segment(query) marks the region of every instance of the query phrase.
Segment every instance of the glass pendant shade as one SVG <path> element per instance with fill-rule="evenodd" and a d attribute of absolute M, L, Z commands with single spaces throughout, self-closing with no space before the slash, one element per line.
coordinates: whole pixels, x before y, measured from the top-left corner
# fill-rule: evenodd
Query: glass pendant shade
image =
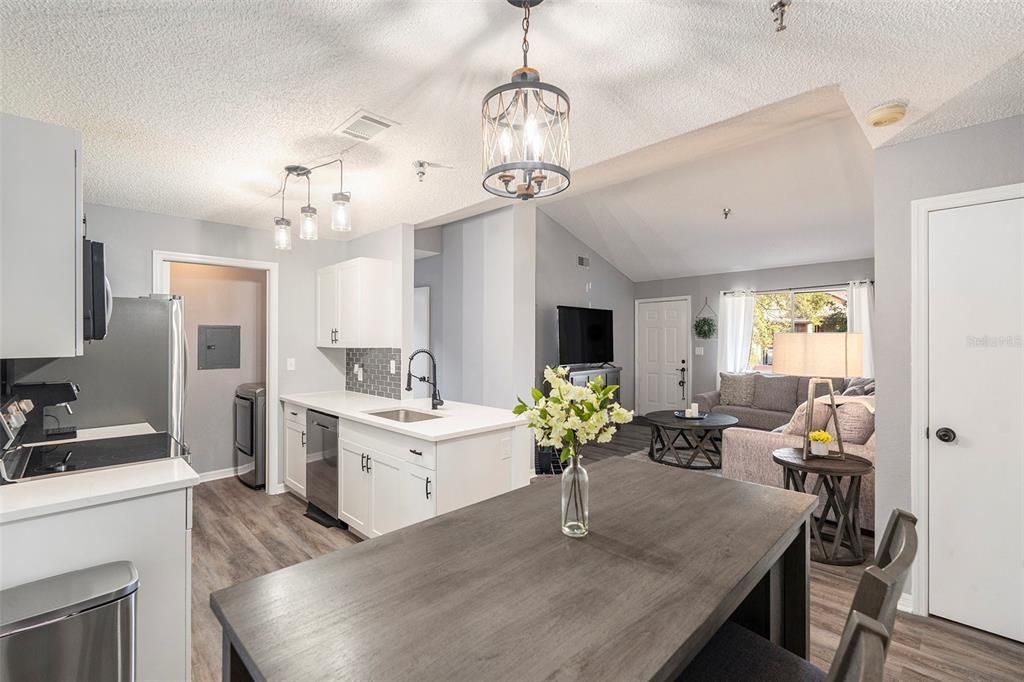
<path fill-rule="evenodd" d="M 292 246 L 291 231 L 291 222 L 284 218 L 276 218 L 274 231 L 275 249 L 280 250 L 291 250 Z"/>
<path fill-rule="evenodd" d="M 350 204 L 350 194 L 346 192 L 339 192 L 332 195 L 333 204 L 331 218 L 331 228 L 333 231 L 346 232 L 351 231 L 352 227 L 351 223 Z"/>
<path fill-rule="evenodd" d="M 300 216 L 299 237 L 303 240 L 318 240 L 318 220 L 316 208 L 308 205 L 300 209 L 301 218 Z"/>
<path fill-rule="evenodd" d="M 565 92 L 555 86 L 540 81 L 539 74 L 535 69 L 524 67 L 514 71 L 510 82 L 493 89 L 484 97 L 482 106 L 483 154 L 483 186 L 488 192 L 503 197 L 525 199 L 551 196 L 567 189 L 570 183 L 570 147 L 569 140 L 570 102 Z"/>

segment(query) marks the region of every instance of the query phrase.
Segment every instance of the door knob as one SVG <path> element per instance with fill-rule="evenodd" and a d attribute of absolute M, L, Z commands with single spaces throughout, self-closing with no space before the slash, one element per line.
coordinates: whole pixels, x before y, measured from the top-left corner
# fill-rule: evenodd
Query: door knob
<path fill-rule="evenodd" d="M 936 436 L 938 440 L 944 443 L 952 443 L 957 439 L 957 435 L 955 431 L 947 427 L 941 427 L 936 432 Z"/>

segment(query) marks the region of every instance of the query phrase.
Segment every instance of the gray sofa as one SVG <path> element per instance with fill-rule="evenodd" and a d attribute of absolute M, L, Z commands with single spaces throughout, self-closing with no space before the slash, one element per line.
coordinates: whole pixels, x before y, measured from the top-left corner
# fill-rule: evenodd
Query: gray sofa
<path fill-rule="evenodd" d="M 770 431 L 789 422 L 798 404 L 806 401 L 808 393 L 808 382 L 811 377 L 803 376 L 759 374 L 754 376 L 754 391 L 751 403 L 743 405 L 722 405 L 720 390 L 699 394 L 694 398 L 701 411 L 731 415 L 739 420 L 737 426 Z M 835 390 L 841 393 L 852 379 L 831 377 Z M 818 387 L 816 395 L 825 395 L 824 387 Z"/>

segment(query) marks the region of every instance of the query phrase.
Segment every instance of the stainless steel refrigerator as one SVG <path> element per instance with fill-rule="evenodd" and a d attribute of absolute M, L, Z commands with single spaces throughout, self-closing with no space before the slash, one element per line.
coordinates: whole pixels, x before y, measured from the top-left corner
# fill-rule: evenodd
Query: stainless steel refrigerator
<path fill-rule="evenodd" d="M 83 356 L 71 358 L 16 360 L 13 371 L 17 382 L 73 380 L 80 388 L 78 399 L 71 404 L 74 415 L 52 408 L 53 418 L 65 424 L 86 428 L 148 422 L 156 431 L 166 431 L 181 443 L 186 440 L 183 421 L 185 400 L 186 342 L 183 299 L 176 296 L 154 294 L 140 298 L 114 297 L 107 336 L 102 340 L 87 342 Z"/>

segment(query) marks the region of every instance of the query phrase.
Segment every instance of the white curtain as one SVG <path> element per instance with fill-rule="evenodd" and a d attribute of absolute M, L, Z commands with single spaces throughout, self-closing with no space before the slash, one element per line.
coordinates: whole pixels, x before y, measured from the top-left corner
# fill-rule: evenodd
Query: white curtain
<path fill-rule="evenodd" d="M 718 372 L 739 372 L 747 369 L 751 344 L 755 295 L 753 291 L 736 291 L 721 293 L 719 305 L 719 323 L 717 364 Z M 720 377 L 716 377 L 716 386 L 719 382 Z"/>
<path fill-rule="evenodd" d="M 848 284 L 848 308 L 847 312 L 849 332 L 860 332 L 863 336 L 863 347 L 864 351 L 863 366 L 863 376 L 868 377 L 875 377 L 873 358 L 874 289 L 871 281 L 855 281 Z"/>

